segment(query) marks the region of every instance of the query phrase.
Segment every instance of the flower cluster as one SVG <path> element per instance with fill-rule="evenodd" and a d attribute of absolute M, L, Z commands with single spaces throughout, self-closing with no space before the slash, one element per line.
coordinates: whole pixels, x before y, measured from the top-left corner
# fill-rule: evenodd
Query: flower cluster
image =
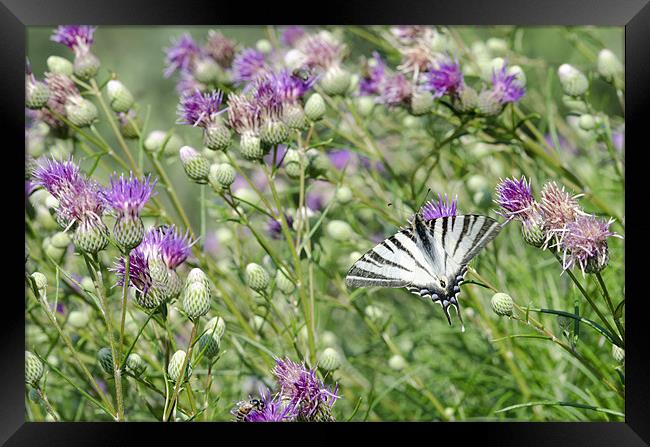
<path fill-rule="evenodd" d="M 247 422 L 299 421 L 311 422 L 328 421 L 333 421 L 332 408 L 336 401 L 341 397 L 337 394 L 338 384 L 332 389 L 328 387 L 318 378 L 316 370 L 308 368 L 304 363 L 297 363 L 288 359 L 276 359 L 276 365 L 272 371 L 277 383 L 278 391 L 273 395 L 269 392 L 263 394 L 259 405 L 248 413 L 243 420 Z M 233 414 L 238 410 L 234 408 Z"/>
<path fill-rule="evenodd" d="M 511 178 L 503 180 L 496 187 L 497 198 L 495 201 L 500 208 L 499 214 L 511 220 L 515 219 L 522 222 L 522 234 L 525 241 L 537 247 L 553 249 L 562 254 L 562 262 L 564 271 L 577 266 L 583 273 L 592 273 L 604 269 L 608 262 L 608 237 L 621 237 L 609 230 L 613 220 L 603 220 L 585 213 L 580 207 L 576 199 L 556 183 L 552 181 L 545 184 L 542 190 L 540 203 L 535 200 L 530 184 L 526 178 Z"/>

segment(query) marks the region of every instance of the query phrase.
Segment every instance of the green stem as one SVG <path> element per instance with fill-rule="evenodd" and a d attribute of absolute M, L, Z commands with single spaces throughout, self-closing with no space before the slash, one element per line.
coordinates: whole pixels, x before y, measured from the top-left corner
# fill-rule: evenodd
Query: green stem
<path fill-rule="evenodd" d="M 55 422 L 59 422 L 60 419 L 49 401 L 46 395 L 39 386 L 34 387 L 38 393 L 39 396 L 43 402 L 46 408 L 46 410 L 53 418 Z"/>
<path fill-rule="evenodd" d="M 596 272 L 595 275 L 599 283 L 608 306 L 623 342 L 624 342 L 625 338 L 625 333 L 624 328 L 619 318 L 616 317 L 614 307 L 612 301 L 605 283 L 600 272 Z"/>
<path fill-rule="evenodd" d="M 177 401 L 181 385 L 185 380 L 186 374 L 186 370 L 192 355 L 194 339 L 195 339 L 197 331 L 198 323 L 194 321 L 192 331 L 190 337 L 188 349 L 182 365 L 180 371 L 180 376 L 177 378 L 172 398 L 167 408 L 167 412 L 163 416 L 163 423 L 168 421 L 176 402 Z"/>
<path fill-rule="evenodd" d="M 201 244 L 205 250 L 206 228 L 206 205 L 205 192 L 206 186 L 201 184 L 200 189 L 200 232 Z"/>
<path fill-rule="evenodd" d="M 128 290 L 130 275 L 130 250 L 128 250 L 124 256 L 125 262 L 124 260 L 125 268 L 123 290 L 121 308 L 120 340 L 119 343 L 119 353 L 118 362 L 120 366 L 126 363 L 123 357 L 124 352 L 123 351 L 124 341 L 125 325 L 127 304 Z"/>

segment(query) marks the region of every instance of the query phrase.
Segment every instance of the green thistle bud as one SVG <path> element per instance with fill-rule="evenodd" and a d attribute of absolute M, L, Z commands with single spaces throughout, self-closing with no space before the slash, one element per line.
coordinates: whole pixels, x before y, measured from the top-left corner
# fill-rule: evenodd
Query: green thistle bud
<path fill-rule="evenodd" d="M 512 316 L 514 304 L 512 298 L 508 295 L 504 293 L 497 293 L 493 295 L 491 301 L 491 305 L 492 309 L 497 315 L 502 316 Z"/>
<path fill-rule="evenodd" d="M 49 72 L 64 75 L 70 77 L 73 73 L 73 64 L 68 60 L 64 58 L 57 56 L 49 56 L 46 61 Z"/>
<path fill-rule="evenodd" d="M 473 110 L 478 107 L 479 100 L 479 96 L 476 91 L 476 90 L 471 87 L 466 85 L 460 90 L 458 98 L 458 110 L 464 112 L 468 112 Z"/>
<path fill-rule="evenodd" d="M 292 129 L 300 130 L 305 128 L 307 124 L 306 115 L 304 110 L 302 106 L 298 104 L 289 104 L 284 107 L 283 114 L 283 121 Z"/>
<path fill-rule="evenodd" d="M 104 249 L 108 244 L 108 231 L 104 223 L 100 221 L 95 222 L 89 221 L 83 221 L 76 229 L 73 237 L 73 241 L 75 245 L 79 250 L 89 254 L 95 254 Z"/>
<path fill-rule="evenodd" d="M 273 48 L 270 42 L 266 39 L 261 39 L 256 42 L 256 49 L 260 52 L 266 54 L 268 54 L 272 52 Z"/>
<path fill-rule="evenodd" d="M 94 54 L 89 51 L 84 51 L 76 55 L 73 65 L 73 73 L 82 80 L 86 81 L 94 77 L 97 73 L 100 67 L 100 61 Z"/>
<path fill-rule="evenodd" d="M 134 105 L 134 98 L 130 91 L 118 80 L 110 80 L 107 84 L 107 94 L 112 110 L 116 112 L 127 112 Z"/>
<path fill-rule="evenodd" d="M 620 363 L 624 362 L 625 358 L 625 350 L 616 345 L 612 345 L 612 355 L 616 362 Z"/>
<path fill-rule="evenodd" d="M 410 110 L 412 114 L 417 116 L 426 114 L 431 111 L 434 103 L 434 99 L 432 94 L 428 91 L 415 91 L 411 98 Z"/>
<path fill-rule="evenodd" d="M 140 244 L 144 236 L 145 231 L 143 222 L 139 217 L 133 218 L 129 216 L 117 218 L 113 230 L 114 239 L 124 252 L 127 252 L 136 247 Z"/>
<path fill-rule="evenodd" d="M 46 255 L 58 262 L 61 260 L 65 253 L 65 249 L 60 248 L 56 247 L 50 243 L 48 243 L 45 247 L 45 251 Z"/>
<path fill-rule="evenodd" d="M 581 100 L 565 94 L 562 98 L 562 102 L 569 111 L 573 113 L 586 113 L 588 110 L 587 106 L 585 102 Z"/>
<path fill-rule="evenodd" d="M 338 65 L 334 65 L 327 69 L 320 81 L 320 84 L 324 91 L 329 95 L 342 95 L 348 90 L 351 80 L 351 75 L 349 72 Z"/>
<path fill-rule="evenodd" d="M 541 218 L 539 219 L 531 219 L 524 221 L 521 228 L 522 236 L 525 242 L 533 246 L 538 248 L 542 247 L 545 241 L 545 234 L 542 223 Z"/>
<path fill-rule="evenodd" d="M 338 202 L 342 204 L 347 204 L 351 202 L 353 198 L 353 194 L 351 189 L 346 186 L 342 186 L 338 188 L 336 192 L 335 197 Z"/>
<path fill-rule="evenodd" d="M 608 49 L 604 49 L 599 52 L 597 62 L 597 69 L 599 73 L 606 81 L 611 82 L 622 75 L 623 71 L 623 66 L 620 61 L 612 51 Z"/>
<path fill-rule="evenodd" d="M 422 127 L 422 119 L 411 115 L 406 115 L 402 121 L 402 125 L 407 128 L 410 129 L 417 129 Z"/>
<path fill-rule="evenodd" d="M 295 290 L 295 286 L 293 282 L 289 279 L 281 269 L 276 270 L 275 283 L 278 288 L 283 294 L 288 295 L 292 294 Z"/>
<path fill-rule="evenodd" d="M 582 129 L 586 131 L 592 130 L 596 126 L 596 122 L 593 116 L 589 114 L 584 114 L 582 115 L 581 115 L 578 121 L 578 126 Z"/>
<path fill-rule="evenodd" d="M 167 132 L 160 130 L 154 130 L 148 134 L 144 142 L 144 149 L 149 152 L 156 153 L 163 149 L 163 145 L 167 137 Z M 164 147 L 164 151 L 165 155 L 175 155 L 183 145 L 183 140 L 175 134 L 171 134 Z"/>
<path fill-rule="evenodd" d="M 304 110 L 306 115 L 309 119 L 313 121 L 317 121 L 321 119 L 324 115 L 326 111 L 326 105 L 324 100 L 322 96 L 318 93 L 314 93 L 308 99 L 305 104 Z"/>
<path fill-rule="evenodd" d="M 259 332 L 263 327 L 265 322 L 265 321 L 263 317 L 258 315 L 255 315 L 251 318 L 250 323 L 251 325 L 254 330 Z"/>
<path fill-rule="evenodd" d="M 384 316 L 384 312 L 383 311 L 380 307 L 373 305 L 368 305 L 364 310 L 365 315 L 371 320 L 376 322 L 382 320 Z"/>
<path fill-rule="evenodd" d="M 270 279 L 268 274 L 264 268 L 258 264 L 254 263 L 249 263 L 246 267 L 245 274 L 246 272 L 246 281 L 248 286 L 252 289 L 259 292 L 263 291 L 269 286 Z"/>
<path fill-rule="evenodd" d="M 276 145 L 286 140 L 288 136 L 289 130 L 287 126 L 284 122 L 274 119 L 270 119 L 266 120 L 262 127 L 260 134 L 261 140 L 265 143 L 272 145 Z"/>
<path fill-rule="evenodd" d="M 192 73 L 195 79 L 200 82 L 207 84 L 212 83 L 216 83 L 222 76 L 222 71 L 219 65 L 213 59 L 209 58 L 202 58 L 195 63 L 194 69 Z"/>
<path fill-rule="evenodd" d="M 206 332 L 210 333 L 219 339 L 221 339 L 225 333 L 226 328 L 226 324 L 223 318 L 217 316 L 210 319 L 206 325 Z"/>
<path fill-rule="evenodd" d="M 40 294 L 41 293 L 45 293 L 47 289 L 47 277 L 43 274 L 39 272 L 35 272 L 31 274 L 31 278 L 34 280 L 36 287 Z"/>
<path fill-rule="evenodd" d="M 326 371 L 334 371 L 340 367 L 340 361 L 339 354 L 334 348 L 328 347 L 321 353 L 320 357 L 319 366 Z"/>
<path fill-rule="evenodd" d="M 212 150 L 226 150 L 230 145 L 232 137 L 231 130 L 224 124 L 220 118 L 218 118 L 211 121 L 205 129 L 203 134 L 205 146 Z"/>
<path fill-rule="evenodd" d="M 220 338 L 215 335 L 216 334 L 211 334 L 211 330 L 207 330 L 198 340 L 198 353 L 203 352 L 205 357 L 208 359 L 212 359 L 218 355 L 220 347 Z"/>
<path fill-rule="evenodd" d="M 477 104 L 478 109 L 480 113 L 484 115 L 491 116 L 499 114 L 503 106 L 493 93 L 492 91 L 488 90 L 484 90 L 479 94 Z"/>
<path fill-rule="evenodd" d="M 58 232 L 51 237 L 50 241 L 53 246 L 58 248 L 63 249 L 67 248 L 71 242 L 71 239 L 68 233 L 64 232 Z"/>
<path fill-rule="evenodd" d="M 25 351 L 25 382 L 30 385 L 37 386 L 43 374 L 44 368 L 42 363 L 38 357 L 30 351 Z"/>
<path fill-rule="evenodd" d="M 330 163 L 328 158 L 322 153 L 316 149 L 311 148 L 306 152 L 307 160 L 306 172 L 310 177 L 315 178 L 321 175 L 325 175 L 330 167 Z"/>
<path fill-rule="evenodd" d="M 68 323 L 73 327 L 78 328 L 82 328 L 86 327 L 89 321 L 89 317 L 87 312 L 82 311 L 78 310 L 74 310 L 69 313 L 68 319 Z"/>
<path fill-rule="evenodd" d="M 508 51 L 508 45 L 505 39 L 498 38 L 494 37 L 490 38 L 486 41 L 486 46 L 490 53 L 494 55 L 501 56 L 505 55 Z"/>
<path fill-rule="evenodd" d="M 586 92 L 589 86 L 589 82 L 584 74 L 574 67 L 568 64 L 562 64 L 558 69 L 558 74 L 562 88 L 567 95 L 576 96 L 581 96 Z"/>
<path fill-rule="evenodd" d="M 518 65 L 511 65 L 507 70 L 507 74 L 510 75 L 515 75 L 517 80 L 521 86 L 525 86 L 527 81 L 527 79 L 525 73 L 522 68 Z"/>
<path fill-rule="evenodd" d="M 218 164 L 212 164 L 209 171 L 208 180 L 215 192 L 226 190 L 232 185 L 236 177 L 236 171 L 229 163 L 222 163 Z"/>
<path fill-rule="evenodd" d="M 188 146 L 183 146 L 180 150 L 180 158 L 187 176 L 196 183 L 201 184 L 207 183 L 210 165 L 208 159 L 194 149 Z"/>
<path fill-rule="evenodd" d="M 260 160 L 264 155 L 264 151 L 261 146 L 261 142 L 259 137 L 251 133 L 246 132 L 240 136 L 240 151 L 244 158 L 248 160 Z"/>
<path fill-rule="evenodd" d="M 333 239 L 337 241 L 348 241 L 353 238 L 355 234 L 351 227 L 347 222 L 340 220 L 333 220 L 327 223 L 326 230 L 327 234 Z"/>
<path fill-rule="evenodd" d="M 300 154 L 297 150 L 293 149 L 288 149 L 283 162 L 285 170 L 287 176 L 291 178 L 296 179 L 300 178 L 301 172 L 302 172 L 300 162 Z"/>
<path fill-rule="evenodd" d="M 375 99 L 369 96 L 360 96 L 355 98 L 356 107 L 358 111 L 361 116 L 366 117 L 370 116 L 373 110 L 375 105 Z"/>
<path fill-rule="evenodd" d="M 332 347 L 337 345 L 338 341 L 337 337 L 333 332 L 329 331 L 325 331 L 322 336 L 321 340 L 323 345 L 327 347 Z"/>
<path fill-rule="evenodd" d="M 211 298 L 211 293 L 208 279 L 204 272 L 200 269 L 194 268 L 188 276 L 183 292 L 183 307 L 189 318 L 194 320 L 206 314 L 210 310 Z"/>
<path fill-rule="evenodd" d="M 154 309 L 161 305 L 167 298 L 168 294 L 164 287 L 157 285 L 153 285 L 155 286 L 150 287 L 146 294 L 142 294 L 141 292 L 137 291 L 135 293 L 135 300 L 138 305 L 146 309 Z"/>
<path fill-rule="evenodd" d="M 139 116 L 133 112 L 128 114 L 120 114 L 122 115 L 118 121 L 119 125 L 119 129 L 121 134 L 124 138 L 131 139 L 135 139 L 139 138 L 139 129 L 142 128 L 142 122 Z"/>
<path fill-rule="evenodd" d="M 584 269 L 585 273 L 596 273 L 601 271 L 608 265 L 610 257 L 609 256 L 609 251 L 606 246 L 606 251 L 603 257 L 593 257 L 589 258 Z"/>
<path fill-rule="evenodd" d="M 50 92 L 48 86 L 43 82 L 35 80 L 32 76 L 28 76 L 26 86 L 25 105 L 30 109 L 39 109 L 45 106 L 50 96 Z"/>
<path fill-rule="evenodd" d="M 183 284 L 181 279 L 177 272 L 173 270 L 168 270 L 167 273 L 168 276 L 167 279 L 166 295 L 168 296 L 168 299 L 173 299 L 179 296 L 183 288 Z"/>
<path fill-rule="evenodd" d="M 407 366 L 406 361 L 401 355 L 392 355 L 388 362 L 389 367 L 392 369 L 396 371 L 401 371 Z"/>
<path fill-rule="evenodd" d="M 181 375 L 181 369 L 185 360 L 186 356 L 186 352 L 182 350 L 179 350 L 174 353 L 169 362 L 167 370 L 169 376 L 171 380 L 175 382 L 179 380 Z M 189 379 L 192 373 L 192 368 L 188 361 L 184 376 L 183 381 Z"/>
<path fill-rule="evenodd" d="M 136 376 L 141 376 L 146 369 L 146 365 L 141 356 L 136 353 L 131 353 L 127 358 L 126 363 L 126 367 L 130 372 Z"/>
<path fill-rule="evenodd" d="M 80 96 L 68 96 L 68 98 L 65 104 L 65 109 L 66 115 L 72 124 L 78 127 L 86 127 L 91 125 L 98 118 L 98 111 L 94 104 L 88 100 Z"/>
<path fill-rule="evenodd" d="M 113 367 L 114 369 L 113 361 L 112 352 L 109 347 L 103 347 L 98 351 L 97 355 L 97 359 L 102 369 L 108 374 L 112 375 L 114 372 Z"/>

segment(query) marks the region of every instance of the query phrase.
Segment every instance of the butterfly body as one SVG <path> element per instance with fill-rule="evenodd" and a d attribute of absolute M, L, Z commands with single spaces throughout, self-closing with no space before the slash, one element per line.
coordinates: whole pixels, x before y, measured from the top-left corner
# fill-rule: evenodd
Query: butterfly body
<path fill-rule="evenodd" d="M 478 215 L 449 216 L 426 221 L 417 213 L 408 227 L 404 228 L 368 251 L 351 267 L 346 277 L 346 284 L 350 287 L 376 286 L 380 287 L 405 288 L 411 292 L 441 305 L 450 324 L 449 307 L 454 307 L 460 317 L 458 298 L 467 270 L 467 264 L 479 251 L 497 235 L 502 227 L 498 222 L 486 216 Z"/>

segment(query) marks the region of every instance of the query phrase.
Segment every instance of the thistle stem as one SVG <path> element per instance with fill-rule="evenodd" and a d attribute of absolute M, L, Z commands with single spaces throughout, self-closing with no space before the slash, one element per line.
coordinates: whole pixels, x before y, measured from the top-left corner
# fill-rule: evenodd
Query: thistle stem
<path fill-rule="evenodd" d="M 53 418 L 55 422 L 59 422 L 60 420 L 56 412 L 49 401 L 46 395 L 43 391 L 39 386 L 36 386 L 35 388 L 39 396 L 43 402 L 46 408 L 46 410 Z"/>
<path fill-rule="evenodd" d="M 200 189 L 200 232 L 201 244 L 204 250 L 205 249 L 206 237 L 206 205 L 205 192 L 206 186 L 201 184 Z"/>
<path fill-rule="evenodd" d="M 121 306 L 121 319 L 120 330 L 119 353 L 118 363 L 121 366 L 125 364 L 125 359 L 123 358 L 123 354 L 125 326 L 127 303 L 128 292 L 130 272 L 130 250 L 128 250 L 124 257 L 125 261 L 123 290 Z"/>
<path fill-rule="evenodd" d="M 172 398 L 168 405 L 167 412 L 163 416 L 163 423 L 168 421 L 179 395 L 181 385 L 185 380 L 186 374 L 186 370 L 192 355 L 193 351 L 193 343 L 196 336 L 198 324 L 197 322 L 194 322 L 191 333 L 187 352 L 180 370 L 180 376 L 177 378 Z M 188 381 L 189 383 L 189 376 Z"/>
<path fill-rule="evenodd" d="M 625 341 L 625 331 L 620 319 L 616 317 L 614 307 L 606 285 L 604 281 L 600 272 L 596 272 L 595 275 L 602 290 L 610 312 L 611 312 L 613 318 L 623 342 Z"/>

